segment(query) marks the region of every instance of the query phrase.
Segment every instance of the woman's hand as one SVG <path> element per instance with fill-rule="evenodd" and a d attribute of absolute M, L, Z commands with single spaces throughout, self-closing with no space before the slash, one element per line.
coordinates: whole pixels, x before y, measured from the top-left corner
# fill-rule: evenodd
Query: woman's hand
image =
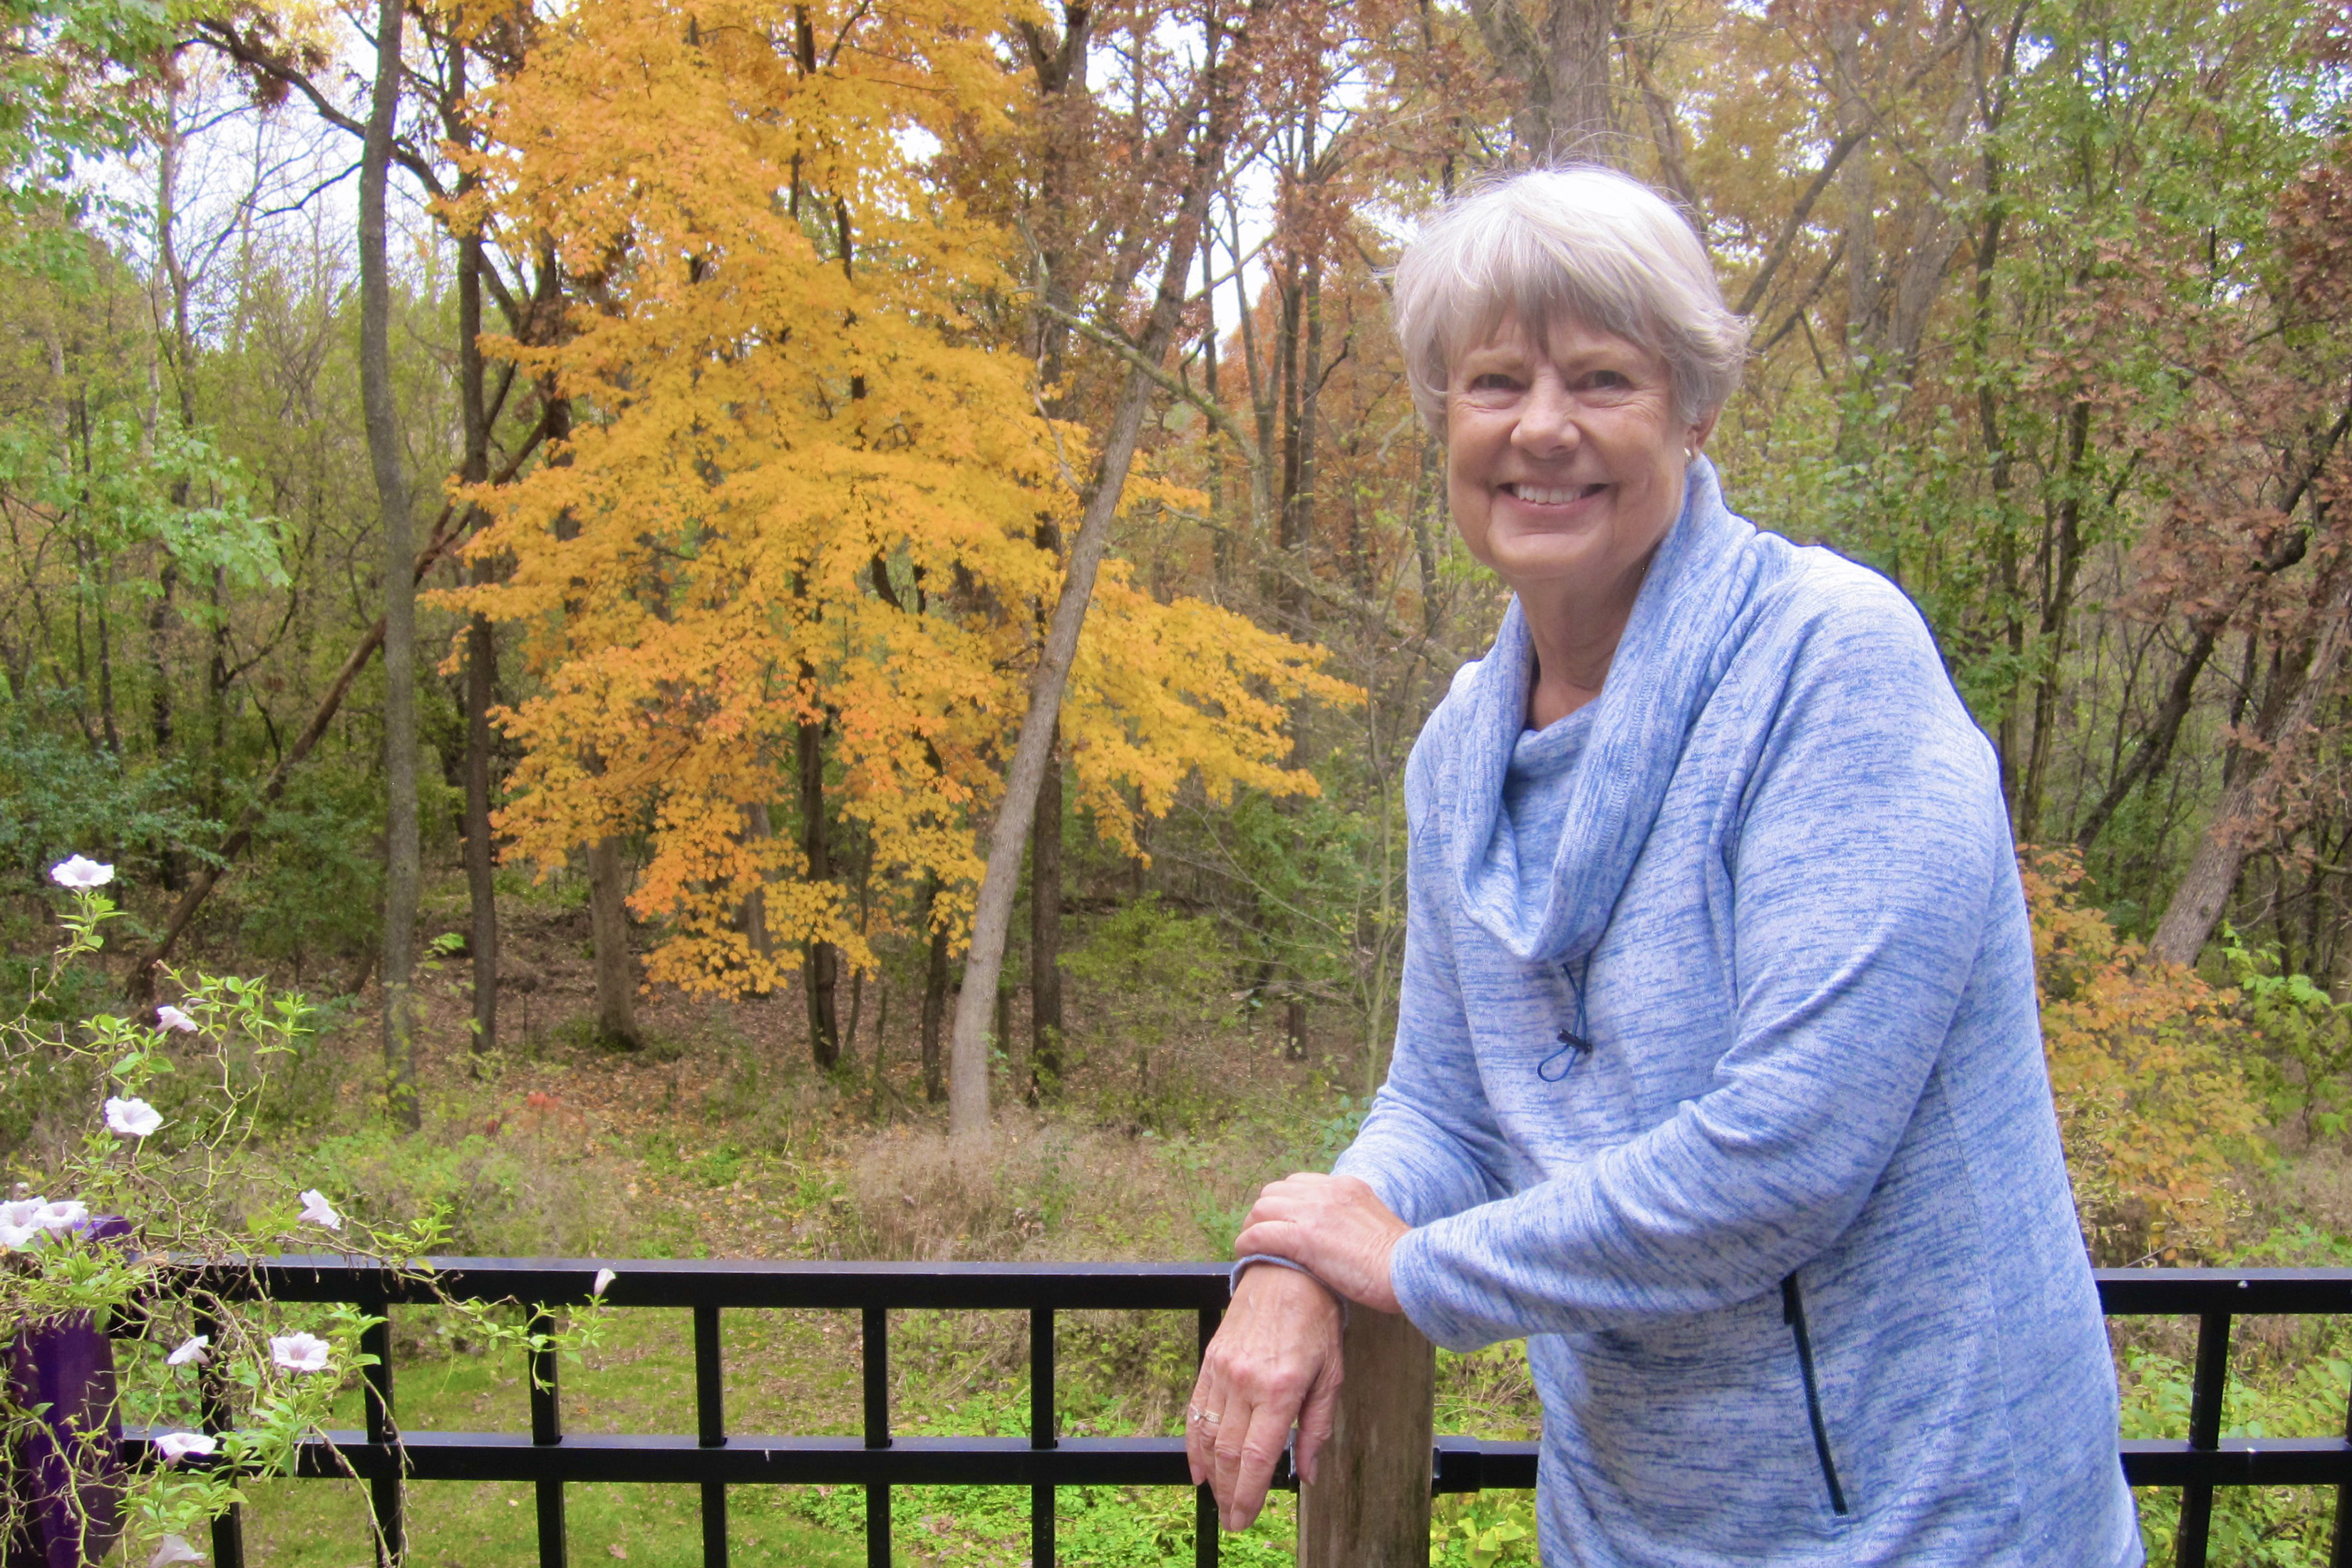
<path fill-rule="evenodd" d="M 1294 1425 L 1299 1430 L 1295 1461 L 1302 1477 L 1312 1479 L 1318 1451 L 1332 1432 L 1341 1373 L 1340 1310 L 1328 1290 L 1309 1277 L 1271 1264 L 1244 1270 L 1217 1334 L 1206 1351 L 1187 1414 L 1187 1448 L 1193 1484 L 1210 1483 L 1226 1531 L 1245 1531 L 1257 1516 Z"/>
<path fill-rule="evenodd" d="M 1411 1228 L 1383 1204 L 1369 1184 L 1356 1177 L 1300 1173 L 1265 1187 L 1236 1241 L 1237 1255 L 1268 1254 L 1292 1259 L 1350 1300 L 1377 1310 L 1393 1313 L 1402 1310 L 1392 1286 L 1390 1262 L 1394 1246 Z M 1244 1279 L 1258 1273 L 1291 1271 L 1265 1268 L 1249 1270 Z"/>

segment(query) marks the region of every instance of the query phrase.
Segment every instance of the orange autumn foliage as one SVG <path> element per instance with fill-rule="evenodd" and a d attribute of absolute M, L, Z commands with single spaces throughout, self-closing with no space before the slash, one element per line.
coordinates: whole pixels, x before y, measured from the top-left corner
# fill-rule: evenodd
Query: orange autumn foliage
<path fill-rule="evenodd" d="M 2071 849 L 2028 849 L 2020 857 L 2032 920 L 2044 1047 L 2065 1151 L 2085 1238 L 2097 1262 L 2118 1266 L 2151 1258 L 2172 1261 L 2214 1256 L 2225 1241 L 2235 1199 L 2230 1178 L 2234 1162 L 2263 1123 L 2257 1099 L 2239 1058 L 2241 1025 L 2233 1012 L 2237 993 L 2210 986 L 2189 968 L 2152 960 L 2142 944 L 2121 938 L 2105 912 L 2083 900 L 2081 858 Z"/>
<path fill-rule="evenodd" d="M 1001 8 L 952 0 L 793 5 L 768 0 L 582 0 L 485 106 L 491 149 L 479 165 L 488 209 L 505 226 L 546 236 L 580 294 L 557 341 L 498 351 L 571 400 L 577 425 L 523 480 L 474 496 L 493 519 L 472 549 L 514 563 L 507 581 L 449 596 L 519 627 L 537 689 L 500 716 L 525 750 L 500 826 L 521 855 L 551 865 L 588 840 L 642 832 L 650 850 L 630 903 L 663 932 L 646 958 L 650 979 L 704 991 L 770 990 L 798 970 L 791 945 L 830 942 L 857 966 L 930 879 L 948 889 L 936 915 L 953 921 L 980 871 L 974 824 L 993 804 L 1060 568 L 1050 539 L 1076 511 L 1067 476 L 1085 468 L 1085 434 L 1039 414 L 1032 363 L 1012 349 L 1011 237 L 969 216 L 931 172 L 921 145 L 1011 132 L 1023 89 L 990 53 Z M 1160 603 L 1108 564 L 1064 713 L 1065 742 L 1082 800 L 1111 838 L 1131 842 L 1131 811 L 1164 812 L 1179 782 L 1307 794 L 1312 776 L 1287 765 L 1286 702 L 1352 698 L 1306 647 L 1196 599 Z M 882 906 L 865 910 L 843 874 L 813 868 L 797 819 L 813 784 L 824 822 L 857 837 Z M 757 891 L 771 943 L 755 942 L 739 914 Z"/>

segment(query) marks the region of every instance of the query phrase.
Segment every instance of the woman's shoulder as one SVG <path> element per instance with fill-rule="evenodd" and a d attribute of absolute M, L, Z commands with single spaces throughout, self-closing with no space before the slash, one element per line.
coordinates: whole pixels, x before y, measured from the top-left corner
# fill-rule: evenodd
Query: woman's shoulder
<path fill-rule="evenodd" d="M 1782 636 L 1795 639 L 1810 637 L 1886 637 L 1932 647 L 1934 643 L 1922 612 L 1900 586 L 1878 571 L 1822 544 L 1801 545 L 1777 535 L 1759 535 L 1759 542 L 1768 541 L 1780 559 L 1767 600 L 1771 621 Z"/>
<path fill-rule="evenodd" d="M 1777 542 L 1782 566 L 1760 604 L 1725 685 L 1738 695 L 1735 725 L 1749 733 L 1766 757 L 1812 753 L 1824 746 L 1866 770 L 1906 758 L 1956 787 L 1972 788 L 1998 776 L 1990 742 L 1965 706 L 1923 613 L 1897 584 L 1877 571 L 1825 548 Z"/>
<path fill-rule="evenodd" d="M 1923 698 L 1958 700 L 1939 649 L 1923 613 L 1898 584 L 1872 568 L 1821 545 L 1798 546 L 1778 536 L 1764 535 L 1778 558 L 1742 644 L 1743 663 L 1777 669 L 1792 680 L 1871 689 L 1908 683 Z"/>

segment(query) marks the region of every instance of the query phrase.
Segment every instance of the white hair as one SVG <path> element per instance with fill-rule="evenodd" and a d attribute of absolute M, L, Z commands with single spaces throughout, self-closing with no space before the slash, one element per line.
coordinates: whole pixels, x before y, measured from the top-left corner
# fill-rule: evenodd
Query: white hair
<path fill-rule="evenodd" d="M 1392 311 L 1413 401 L 1431 431 L 1444 435 L 1444 393 L 1452 363 L 1509 319 L 1540 340 L 1555 323 L 1569 320 L 1618 336 L 1659 355 L 1669 367 L 1677 418 L 1692 424 L 1722 406 L 1738 385 L 1748 348 L 1748 322 L 1728 309 L 1698 236 L 1674 205 L 1643 183 L 1607 168 L 1580 165 L 1531 170 L 1473 186 L 1426 221 L 1392 269 Z"/>

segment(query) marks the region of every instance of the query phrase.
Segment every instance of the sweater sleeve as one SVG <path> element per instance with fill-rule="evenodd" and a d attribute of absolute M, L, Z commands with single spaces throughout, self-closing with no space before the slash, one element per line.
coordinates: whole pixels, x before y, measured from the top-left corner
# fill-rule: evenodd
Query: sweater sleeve
<path fill-rule="evenodd" d="M 1843 595 L 1802 633 L 1776 700 L 1752 720 L 1760 731 L 1726 859 L 1733 901 L 1734 1028 L 1707 1089 L 1648 1131 L 1549 1181 L 1415 1227 L 1394 1252 L 1394 1286 L 1409 1317 L 1437 1342 L 1457 1349 L 1537 1333 L 1587 1331 L 1715 1310 L 1761 1295 L 1834 1240 L 1857 1216 L 1910 1121 L 1979 952 L 1997 879 L 2016 877 L 1988 745 L 1958 703 L 1916 612 L 1885 585 Z"/>
<path fill-rule="evenodd" d="M 1408 762 L 1407 792 L 1409 840 L 1407 919 L 1397 1033 L 1390 1069 L 1354 1142 L 1334 1164 L 1334 1173 L 1362 1178 L 1408 1225 L 1422 1226 L 1500 1198 L 1510 1190 L 1501 1176 L 1511 1158 L 1480 1085 L 1439 892 L 1444 869 L 1433 837 L 1428 736 Z"/>

